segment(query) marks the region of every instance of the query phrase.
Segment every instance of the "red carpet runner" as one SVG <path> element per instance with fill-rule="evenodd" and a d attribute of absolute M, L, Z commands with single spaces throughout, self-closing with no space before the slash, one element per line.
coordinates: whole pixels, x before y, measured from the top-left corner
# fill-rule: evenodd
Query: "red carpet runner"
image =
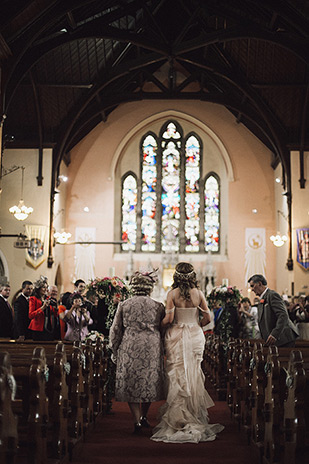
<path fill-rule="evenodd" d="M 214 406 L 209 411 L 211 423 L 217 422 L 222 424 L 226 427 L 217 437 L 216 441 L 196 444 L 169 444 L 153 442 L 149 439 L 151 435 L 151 429 L 144 429 L 143 436 L 136 436 L 132 434 L 133 427 L 130 413 L 126 403 L 113 403 L 113 415 L 104 416 L 97 421 L 93 431 L 88 433 L 84 444 L 73 457 L 73 464 L 104 464 L 200 464 L 204 463 L 215 464 L 256 464 L 255 459 L 243 433 L 238 432 L 237 424 L 231 422 L 230 413 L 226 403 L 222 401 L 216 401 Z M 149 421 L 153 427 L 157 422 L 156 417 L 159 406 L 163 403 L 154 403 L 151 407 L 149 413 Z"/>

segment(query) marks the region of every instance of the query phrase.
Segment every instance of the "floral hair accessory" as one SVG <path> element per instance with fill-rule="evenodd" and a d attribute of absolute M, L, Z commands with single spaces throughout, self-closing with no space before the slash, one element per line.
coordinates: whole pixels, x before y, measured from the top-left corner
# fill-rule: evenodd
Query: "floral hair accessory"
<path fill-rule="evenodd" d="M 191 272 L 187 273 L 182 273 L 176 270 L 175 271 L 174 275 L 180 280 L 185 281 L 189 280 L 195 273 L 195 272 L 193 269 Z"/>
<path fill-rule="evenodd" d="M 138 271 L 135 272 L 131 279 L 132 281 L 134 278 L 135 277 L 144 277 L 148 278 L 154 283 L 156 283 L 158 278 L 157 274 L 158 268 L 157 268 L 150 271 L 146 271 L 142 272 Z"/>

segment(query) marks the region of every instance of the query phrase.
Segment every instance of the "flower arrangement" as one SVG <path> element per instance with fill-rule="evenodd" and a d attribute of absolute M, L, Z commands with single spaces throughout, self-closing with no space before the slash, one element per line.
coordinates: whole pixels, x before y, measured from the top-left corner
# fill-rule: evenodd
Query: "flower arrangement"
<path fill-rule="evenodd" d="M 213 288 L 207 297 L 207 301 L 210 307 L 214 306 L 216 302 L 223 306 L 230 305 L 228 304 L 237 306 L 241 299 L 242 299 L 242 295 L 239 289 L 234 286 L 228 286 L 222 285 Z"/>
<path fill-rule="evenodd" d="M 105 339 L 104 334 L 101 333 L 97 331 L 92 331 L 85 337 L 85 341 L 86 340 L 90 339 L 94 344 L 98 338 L 99 339 L 102 341 Z"/>
<path fill-rule="evenodd" d="M 97 297 L 100 299 L 104 299 L 108 309 L 108 313 L 106 321 L 106 328 L 108 329 L 111 327 L 116 309 L 119 302 L 124 300 L 128 298 L 131 294 L 130 290 L 126 284 L 125 281 L 116 276 L 112 277 L 105 277 L 101 279 L 97 277 L 93 280 L 87 285 L 87 298 L 92 299 L 90 298 Z"/>

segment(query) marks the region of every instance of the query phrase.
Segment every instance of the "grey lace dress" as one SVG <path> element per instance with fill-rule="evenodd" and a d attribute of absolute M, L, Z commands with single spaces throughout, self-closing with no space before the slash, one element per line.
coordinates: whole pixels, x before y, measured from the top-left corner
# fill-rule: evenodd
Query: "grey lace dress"
<path fill-rule="evenodd" d="M 164 305 L 146 296 L 136 296 L 119 304 L 110 332 L 110 340 L 109 345 L 116 359 L 116 374 L 115 397 L 116 401 L 135 402 L 152 402 L 164 399 L 164 376 L 163 353 L 163 343 L 160 331 L 160 323 L 164 316 Z"/>

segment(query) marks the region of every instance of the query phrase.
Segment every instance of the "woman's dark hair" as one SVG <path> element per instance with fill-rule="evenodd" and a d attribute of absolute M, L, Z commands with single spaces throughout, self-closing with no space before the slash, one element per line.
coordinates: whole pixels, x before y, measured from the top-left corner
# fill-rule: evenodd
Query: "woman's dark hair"
<path fill-rule="evenodd" d="M 173 280 L 172 289 L 179 288 L 181 297 L 186 300 L 190 300 L 190 288 L 199 288 L 196 277 L 196 273 L 192 264 L 183 262 L 176 264 L 175 274 L 174 272 Z"/>
<path fill-rule="evenodd" d="M 241 299 L 241 303 L 249 303 L 251 306 L 251 302 L 249 298 L 247 297 L 245 297 Z"/>

